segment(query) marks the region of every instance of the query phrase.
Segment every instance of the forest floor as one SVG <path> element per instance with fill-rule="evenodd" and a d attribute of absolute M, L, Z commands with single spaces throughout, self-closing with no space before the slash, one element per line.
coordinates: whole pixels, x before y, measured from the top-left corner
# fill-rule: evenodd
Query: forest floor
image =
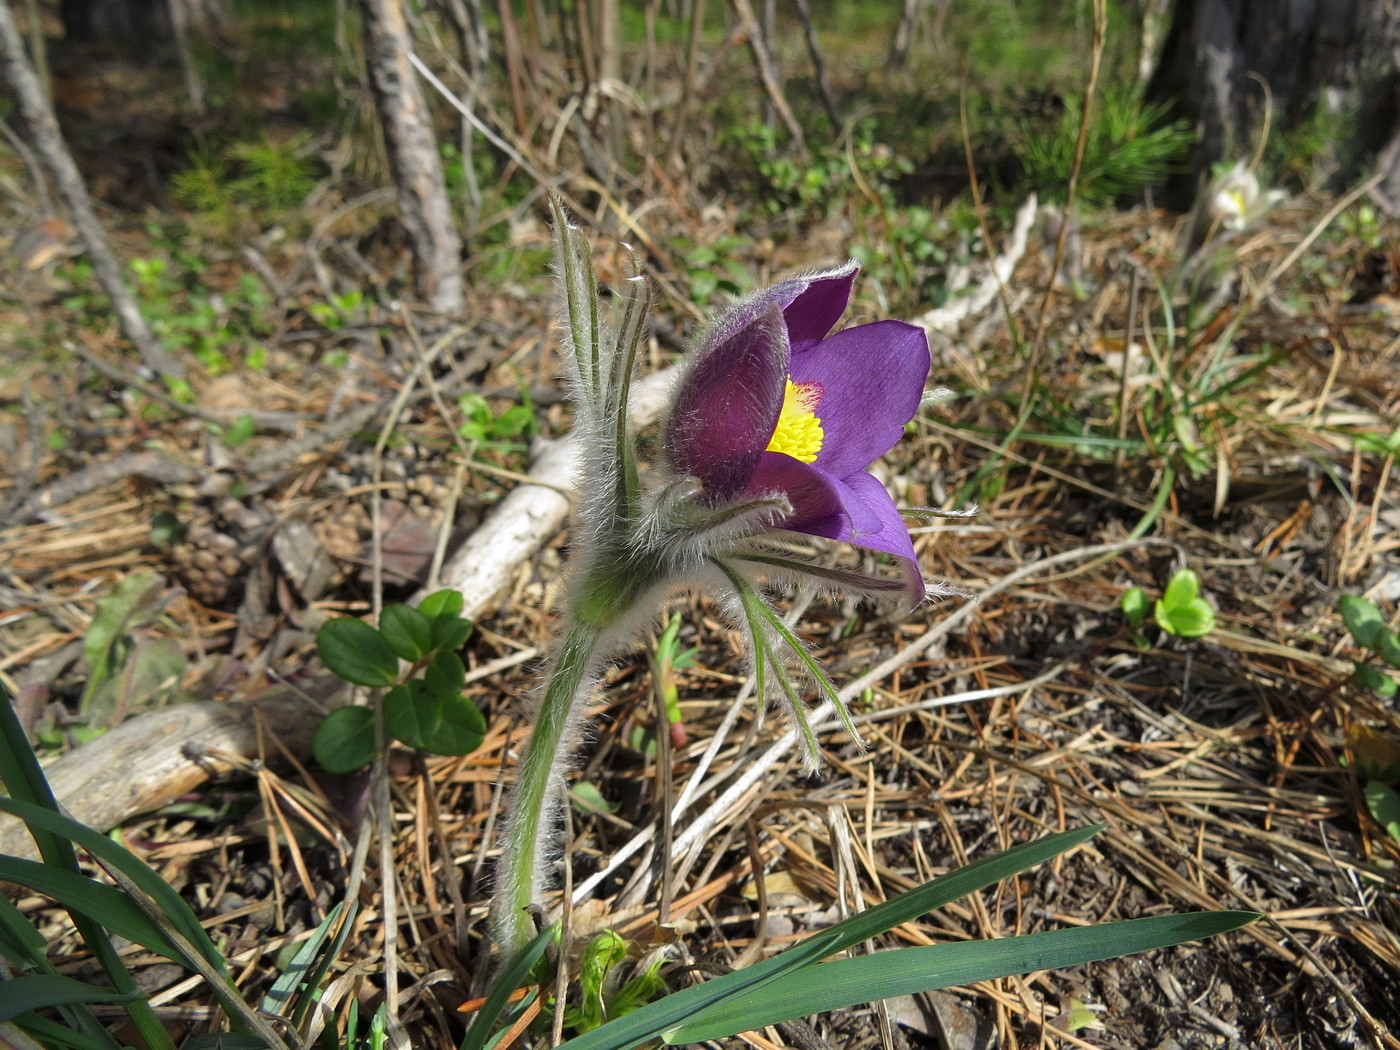
<path fill-rule="evenodd" d="M 1182 217 L 1146 208 L 1088 213 L 1066 259 L 1034 237 L 993 299 L 959 320 L 931 319 L 932 380 L 957 396 L 922 411 L 881 469 L 900 505 L 979 508 L 977 515 L 913 528 L 926 576 L 968 592 L 894 619 L 860 606 L 795 595 L 795 626 L 840 686 L 895 658 L 853 705 L 863 742 L 830 725 L 820 735 L 828 766 L 807 778 L 794 751 L 769 751 L 787 727 L 748 704 L 740 639 L 702 594 L 679 601 L 684 738 L 658 750 L 655 667 L 642 652 L 618 660 L 601 689 L 579 757 L 561 886 L 589 888 L 570 908 L 574 939 L 611 926 L 641 953 L 669 945 L 671 984 L 757 956 L 959 864 L 1060 829 L 1102 823 L 1097 837 L 1062 858 L 894 931 L 890 946 L 993 937 L 1193 909 L 1250 909 L 1266 917 L 1241 932 L 1158 952 L 841 1012 L 815 1024 L 829 1047 L 1400 1047 L 1400 844 L 1367 808 L 1368 775 L 1400 760 L 1400 718 L 1393 699 L 1357 685 L 1337 596 L 1363 593 L 1391 617 L 1400 597 L 1400 488 L 1394 481 L 1400 390 L 1400 261 L 1395 227 L 1322 195 L 1297 195 L 1229 246 L 1216 296 L 1162 298 L 1181 253 Z M 408 302 L 386 198 L 321 187 L 301 228 L 237 229 L 193 246 L 154 222 L 112 223 L 164 333 L 194 353 L 186 388 L 173 392 L 139 373 L 63 234 L 31 225 L 12 203 L 11 266 L 0 272 L 0 335 L 33 348 L 1 369 L 0 672 L 46 757 L 81 768 L 114 733 L 177 705 L 331 693 L 313 638 L 328 615 L 368 615 L 377 586 L 387 601 L 407 601 L 527 477 L 535 441 L 568 433 L 547 264 L 550 242 L 537 197 L 520 204 L 490 254 L 475 257 L 465 319 L 447 325 Z M 464 758 L 392 756 L 393 873 L 372 860 L 327 991 L 333 1010 L 356 998 L 367 1017 L 383 998 L 384 886 L 398 887 L 399 1011 L 416 1047 L 457 1046 L 464 1002 L 482 993 L 486 896 L 500 798 L 522 738 L 524 702 L 557 633 L 568 529 L 550 533 L 499 594 L 471 594 L 477 628 L 461 654 L 489 734 Z M 297 723 L 233 753 L 191 755 L 175 798 L 121 816 L 115 835 L 188 898 L 254 1002 L 344 892 L 370 789 L 366 775 L 326 776 L 305 746 L 319 709 L 310 699 Z M 698 245 L 743 244 L 685 269 L 664 251 L 650 255 L 661 296 L 644 370 L 664 368 L 713 304 L 702 269 L 760 284 L 799 268 L 833 265 L 880 233 L 877 219 L 837 209 L 793 238 L 774 237 L 680 193 L 657 204 Z M 1194 569 L 1217 622 L 1202 638 L 1127 623 L 1120 601 L 1136 585 L 1155 598 L 1179 568 Z M 201 1031 L 218 1010 L 184 970 L 131 946 L 125 959 L 175 1032 Z M 21 897 L 66 973 L 93 973 L 50 900 Z M 897 274 L 891 263 L 862 277 L 845 323 L 890 315 Z M 957 259 L 975 288 L 1011 236 L 1008 208 Z M 604 282 L 618 264 L 611 217 L 592 233 Z M 127 769 L 154 764 L 164 736 L 123 743 Z M 794 1037 L 768 1030 L 732 1042 L 763 1048 Z M 689 809 L 663 830 L 664 802 L 686 796 Z"/>

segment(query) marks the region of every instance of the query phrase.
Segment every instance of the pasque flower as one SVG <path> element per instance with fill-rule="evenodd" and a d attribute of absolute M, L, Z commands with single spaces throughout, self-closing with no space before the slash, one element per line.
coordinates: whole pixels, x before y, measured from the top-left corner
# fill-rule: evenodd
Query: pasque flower
<path fill-rule="evenodd" d="M 866 470 L 895 445 L 919 407 L 931 359 L 924 330 L 892 319 L 829 332 L 846 308 L 858 267 L 853 262 L 837 270 L 793 278 L 743 299 L 719 319 L 696 348 L 679 384 L 665 431 L 665 448 L 671 469 L 699 481 L 698 502 L 711 507 L 781 495 L 790 506 L 773 516 L 767 526 L 843 541 L 891 555 L 899 562 L 914 605 L 925 595 L 909 533 L 884 486 Z"/>
<path fill-rule="evenodd" d="M 602 328 L 590 248 L 554 200 L 567 367 L 575 407 L 581 478 L 571 546 L 571 579 L 564 638 L 540 692 L 504 835 L 492 916 L 501 947 L 518 951 L 534 932 L 525 910 L 541 896 L 556 835 L 563 785 L 584 704 L 608 659 L 635 643 L 669 593 L 694 587 L 717 595 L 748 637 L 758 695 L 782 703 L 803 733 L 808 768 L 816 768 L 819 756 L 798 683 L 806 680 L 847 716 L 833 684 L 765 597 L 763 588 L 772 581 L 802 581 L 840 592 L 921 602 L 926 592 L 910 536 L 889 494 L 867 468 L 893 446 L 918 408 L 931 359 L 923 330 L 897 321 L 880 321 L 831 332 L 847 306 L 857 266 L 792 278 L 740 300 L 701 334 L 681 371 L 663 429 L 664 455 L 654 484 L 643 490 L 627 413 L 628 390 L 649 304 L 649 287 L 639 275 L 613 288 L 611 331 Z M 831 566 L 790 542 L 794 533 L 842 541 L 884 556 L 858 569 Z"/>

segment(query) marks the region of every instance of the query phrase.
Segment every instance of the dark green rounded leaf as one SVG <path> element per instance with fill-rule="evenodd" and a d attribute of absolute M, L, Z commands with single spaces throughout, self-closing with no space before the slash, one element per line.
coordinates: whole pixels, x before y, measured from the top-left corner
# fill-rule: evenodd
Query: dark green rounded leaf
<path fill-rule="evenodd" d="M 1338 600 L 1338 609 L 1349 632 L 1358 645 L 1370 649 L 1375 649 L 1379 641 L 1380 633 L 1386 629 L 1384 619 L 1376 606 L 1365 599 L 1355 595 L 1341 595 Z"/>
<path fill-rule="evenodd" d="M 384 608 L 380 616 L 380 632 L 388 646 L 401 658 L 410 662 L 415 662 L 423 658 L 432 648 L 432 631 L 429 619 L 418 610 L 402 604 L 392 604 Z"/>
<path fill-rule="evenodd" d="M 1371 690 L 1383 696 L 1394 695 L 1398 690 L 1396 679 L 1385 673 L 1360 662 L 1355 662 L 1352 679 L 1357 685 Z"/>
<path fill-rule="evenodd" d="M 431 691 L 424 682 L 416 681 L 392 691 L 385 700 L 386 726 L 393 736 L 410 746 L 442 755 L 461 755 L 469 753 L 479 747 L 486 733 L 485 718 L 475 704 L 459 693 L 440 693 Z"/>
<path fill-rule="evenodd" d="M 446 617 L 459 617 L 464 604 L 463 595 L 458 591 L 450 589 L 445 589 L 434 592 L 426 597 L 419 603 L 418 610 L 430 620 Z"/>
<path fill-rule="evenodd" d="M 438 653 L 425 670 L 424 679 L 428 691 L 437 694 L 455 694 L 460 692 L 465 684 L 465 669 L 459 657 L 453 651 L 444 651 Z"/>
<path fill-rule="evenodd" d="M 323 661 L 333 674 L 351 683 L 370 687 L 383 688 L 393 685 L 398 675 L 398 658 L 378 630 L 360 620 L 352 618 L 336 618 L 324 623 L 317 634 L 318 650 Z"/>
<path fill-rule="evenodd" d="M 313 754 L 322 768 L 331 773 L 348 773 L 363 767 L 374 759 L 375 749 L 373 712 L 368 707 L 349 706 L 335 709 L 322 721 L 313 738 Z"/>
<path fill-rule="evenodd" d="M 1383 628 L 1377 635 L 1375 650 L 1384 661 L 1393 667 L 1400 668 L 1400 636 L 1387 628 Z"/>
<path fill-rule="evenodd" d="M 473 629 L 473 623 L 469 620 L 459 617 L 439 617 L 432 621 L 432 648 L 439 651 L 454 652 L 462 647 L 470 636 Z"/>

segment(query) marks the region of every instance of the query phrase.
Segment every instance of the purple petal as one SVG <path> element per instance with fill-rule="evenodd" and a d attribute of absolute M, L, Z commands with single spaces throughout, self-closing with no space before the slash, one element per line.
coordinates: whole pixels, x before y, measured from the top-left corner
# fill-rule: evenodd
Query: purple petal
<path fill-rule="evenodd" d="M 784 319 L 787 325 L 789 342 L 795 355 L 824 338 L 845 312 L 859 267 L 853 260 L 841 268 L 820 275 L 795 278 L 775 286 L 775 290 L 799 284 L 804 284 L 791 300 L 784 304 Z"/>
<path fill-rule="evenodd" d="M 906 523 L 897 510 L 888 492 L 880 482 L 870 474 L 861 472 L 844 479 L 844 484 L 865 509 L 879 520 L 881 527 L 876 531 L 844 530 L 830 538 L 892 555 L 900 560 L 906 583 L 906 592 L 912 607 L 921 603 L 925 596 L 923 578 Z M 804 526 L 797 531 L 815 532 Z M 818 536 L 830 534 L 817 532 Z"/>
<path fill-rule="evenodd" d="M 903 434 L 903 427 L 917 412 L 931 362 L 926 335 L 921 328 L 898 321 L 886 320 L 849 328 L 832 335 L 805 352 L 793 354 L 791 371 L 793 382 L 819 382 L 823 388 L 823 398 L 817 410 L 823 429 L 822 448 L 816 463 L 822 469 L 841 478 L 861 470 L 890 450 Z"/>
<path fill-rule="evenodd" d="M 693 352 L 693 362 L 681 378 L 665 429 L 665 448 L 673 469 L 702 481 L 704 502 L 712 506 L 727 502 L 744 490 L 758 465 L 776 425 L 784 394 L 790 348 L 779 307 L 775 302 L 738 325 L 722 324 Z"/>
<path fill-rule="evenodd" d="M 869 473 L 859 472 L 840 480 L 819 468 L 776 453 L 766 453 L 750 484 L 749 495 L 756 496 L 775 491 L 785 491 L 795 510 L 773 527 L 839 541 L 886 553 L 900 559 L 910 603 L 917 606 L 924 598 L 924 585 L 908 530 L 885 487 Z"/>

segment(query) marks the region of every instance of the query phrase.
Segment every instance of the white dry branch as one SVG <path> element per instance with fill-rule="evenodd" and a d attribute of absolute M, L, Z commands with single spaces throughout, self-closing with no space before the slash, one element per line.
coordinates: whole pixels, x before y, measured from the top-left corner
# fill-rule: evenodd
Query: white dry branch
<path fill-rule="evenodd" d="M 958 299 L 946 306 L 931 310 L 913 319 L 912 323 L 924 328 L 931 336 L 943 336 L 969 317 L 981 315 L 998 295 L 1007 287 L 1015 267 L 1025 252 L 1029 235 L 1037 214 L 1037 198 L 1033 193 L 1018 209 L 1010 236 L 1001 254 L 995 258 L 973 293 Z"/>

